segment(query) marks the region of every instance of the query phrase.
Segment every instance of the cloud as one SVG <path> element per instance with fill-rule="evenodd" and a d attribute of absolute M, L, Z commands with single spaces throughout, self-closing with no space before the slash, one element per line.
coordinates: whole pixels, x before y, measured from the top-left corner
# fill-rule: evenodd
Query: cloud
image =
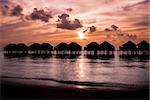
<path fill-rule="evenodd" d="M 0 13 L 3 15 L 8 15 L 10 11 L 10 6 L 9 8 L 10 4 L 9 0 L 0 0 Z"/>
<path fill-rule="evenodd" d="M 8 0 L 0 0 L 0 9 L 1 15 L 8 16 L 22 16 L 23 14 L 22 15 L 23 9 L 21 5 L 17 5 L 12 2 L 11 2 Z"/>
<path fill-rule="evenodd" d="M 130 5 L 132 4 L 128 5 L 127 5 L 124 7 L 123 8 L 124 11 L 129 11 L 136 7 L 143 6 L 144 5 L 148 5 L 146 4 L 150 3 L 150 1 L 148 0 L 143 0 L 145 1 L 138 2 L 134 4 Z"/>
<path fill-rule="evenodd" d="M 111 25 L 111 27 L 115 32 L 119 27 L 115 25 Z"/>
<path fill-rule="evenodd" d="M 69 16 L 69 14 L 63 13 L 63 14 L 58 16 L 59 19 L 66 20 Z"/>
<path fill-rule="evenodd" d="M 33 11 L 30 15 L 30 18 L 33 20 L 40 20 L 45 22 L 49 22 L 49 19 L 53 17 L 52 16 L 50 12 L 47 12 L 43 10 L 44 9 L 39 10 L 36 8 L 35 7 Z"/>
<path fill-rule="evenodd" d="M 150 23 L 149 22 L 150 15 L 145 15 L 141 17 L 140 16 L 139 20 L 138 20 L 134 23 L 132 24 L 137 27 L 137 26 L 140 27 L 149 27 Z"/>
<path fill-rule="evenodd" d="M 5 5 L 0 7 L 2 15 L 7 15 L 8 13 L 9 8 L 10 10 L 9 6 Z"/>
<path fill-rule="evenodd" d="M 150 25 L 150 23 L 147 21 L 141 21 L 133 24 L 137 26 L 141 26 L 145 27 Z"/>
<path fill-rule="evenodd" d="M 119 27 L 113 24 L 113 26 L 112 24 L 110 28 L 105 28 L 105 31 L 117 31 Z"/>
<path fill-rule="evenodd" d="M 9 0 L 0 0 L 0 4 L 8 4 L 9 2 Z"/>
<path fill-rule="evenodd" d="M 64 10 L 67 10 L 65 11 L 71 12 L 74 10 L 72 8 L 68 8 Z"/>
<path fill-rule="evenodd" d="M 113 31 L 111 29 L 107 28 L 105 28 L 105 31 Z"/>
<path fill-rule="evenodd" d="M 14 7 L 11 13 L 12 16 L 18 16 L 22 15 L 23 8 L 19 5 L 18 5 Z"/>
<path fill-rule="evenodd" d="M 59 20 L 57 20 L 61 23 L 57 24 L 57 28 L 68 29 L 72 30 L 83 27 L 79 20 L 80 19 L 74 19 L 74 21 L 70 21 L 69 18 L 69 14 L 63 13 L 63 14 L 58 16 Z"/>
<path fill-rule="evenodd" d="M 96 31 L 96 27 L 95 26 L 91 26 L 90 28 L 90 32 L 95 32 Z"/>
<path fill-rule="evenodd" d="M 81 29 L 81 32 L 84 33 L 88 32 L 92 33 L 96 31 L 96 27 L 95 26 L 91 26 L 89 27 L 85 27 Z"/>
<path fill-rule="evenodd" d="M 126 37 L 131 40 L 136 39 L 137 36 L 134 34 L 127 34 Z"/>

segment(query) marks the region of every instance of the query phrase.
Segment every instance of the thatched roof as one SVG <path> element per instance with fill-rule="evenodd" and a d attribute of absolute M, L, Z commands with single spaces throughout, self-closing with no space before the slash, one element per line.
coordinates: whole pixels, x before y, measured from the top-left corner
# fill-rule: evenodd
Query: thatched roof
<path fill-rule="evenodd" d="M 115 47 L 111 44 L 105 41 L 106 42 L 101 43 L 99 46 L 99 50 L 101 50 L 114 51 L 115 49 Z"/>
<path fill-rule="evenodd" d="M 69 50 L 74 51 L 81 51 L 82 47 L 78 44 L 74 42 L 71 43 L 67 46 L 69 46 Z"/>

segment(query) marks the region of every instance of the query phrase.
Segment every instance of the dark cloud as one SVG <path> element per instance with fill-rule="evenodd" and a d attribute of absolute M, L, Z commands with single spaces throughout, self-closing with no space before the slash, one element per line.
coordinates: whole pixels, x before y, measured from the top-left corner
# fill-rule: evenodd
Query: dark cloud
<path fill-rule="evenodd" d="M 7 15 L 8 13 L 9 8 L 10 10 L 9 6 L 5 5 L 4 5 L 0 7 L 2 15 Z"/>
<path fill-rule="evenodd" d="M 96 31 L 96 27 L 95 26 L 91 26 L 90 28 L 90 32 L 95 32 Z"/>
<path fill-rule="evenodd" d="M 49 19 L 52 18 L 51 13 L 49 12 L 44 11 L 43 9 L 39 10 L 36 8 L 34 8 L 34 11 L 30 14 L 30 18 L 33 20 L 40 20 L 45 22 L 49 22 Z"/>
<path fill-rule="evenodd" d="M 115 25 L 111 25 L 111 27 L 115 32 L 119 27 Z"/>
<path fill-rule="evenodd" d="M 18 16 L 22 15 L 23 8 L 19 5 L 15 6 L 12 10 L 11 15 L 14 16 Z"/>
<path fill-rule="evenodd" d="M 9 0 L 0 0 L 0 13 L 3 15 L 7 15 L 9 13 L 10 9 L 9 4 L 10 6 L 10 4 Z"/>
<path fill-rule="evenodd" d="M 0 12 L 2 15 L 15 16 L 20 16 L 24 15 L 22 14 L 23 8 L 19 5 L 17 5 L 13 3 L 8 0 L 0 0 Z"/>
<path fill-rule="evenodd" d="M 105 31 L 117 31 L 119 27 L 115 25 L 111 25 L 111 27 L 109 28 L 105 28 Z"/>
<path fill-rule="evenodd" d="M 74 21 L 70 21 L 69 19 L 69 15 L 65 13 L 63 13 L 63 14 L 58 16 L 59 19 L 57 20 L 61 23 L 57 24 L 57 28 L 68 29 L 72 30 L 83 27 L 79 20 L 80 19 L 74 19 Z"/>
<path fill-rule="evenodd" d="M 105 31 L 113 31 L 111 29 L 107 28 L 105 28 Z"/>
<path fill-rule="evenodd" d="M 73 11 L 73 9 L 71 8 L 66 8 L 68 9 L 64 9 L 69 12 Z"/>
<path fill-rule="evenodd" d="M 84 27 L 86 28 L 82 28 L 82 33 L 86 33 L 88 31 L 88 27 Z"/>
<path fill-rule="evenodd" d="M 9 0 L 0 0 L 0 4 L 3 4 L 1 5 L 5 4 L 9 4 L 10 3 Z"/>
<path fill-rule="evenodd" d="M 89 26 L 91 27 L 86 27 L 82 28 L 81 32 L 84 33 L 86 33 L 88 30 L 91 34 L 92 33 L 96 31 L 96 27 L 94 26 Z"/>
<path fill-rule="evenodd" d="M 58 18 L 63 20 L 67 20 L 68 17 L 69 19 L 69 14 L 63 13 L 63 14 L 58 16 Z"/>

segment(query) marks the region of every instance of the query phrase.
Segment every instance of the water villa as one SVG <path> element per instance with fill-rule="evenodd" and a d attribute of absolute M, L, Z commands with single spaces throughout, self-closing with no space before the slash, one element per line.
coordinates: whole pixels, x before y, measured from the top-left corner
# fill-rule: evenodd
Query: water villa
<path fill-rule="evenodd" d="M 60 56 L 66 56 L 77 55 L 77 56 L 81 55 L 82 47 L 77 43 L 73 42 L 69 44 L 63 42 L 53 47 L 51 44 L 47 43 L 40 44 L 38 43 L 33 43 L 32 45 L 28 46 L 22 43 L 16 44 L 9 44 L 4 47 L 4 55 L 7 56 L 22 56 L 33 55 L 37 56 L 46 55 L 51 55 L 55 54 Z M 119 47 L 120 54 L 121 58 L 123 56 L 144 56 L 149 55 L 149 50 L 150 44 L 148 42 L 144 41 L 142 41 L 138 44 L 137 45 L 131 41 L 129 41 L 123 44 L 123 45 Z M 84 51 L 86 51 L 86 55 L 91 56 L 98 57 L 109 56 L 113 57 L 114 55 L 115 47 L 111 44 L 108 42 L 105 41 L 100 44 L 96 43 L 97 42 L 92 42 L 87 45 L 84 47 Z"/>

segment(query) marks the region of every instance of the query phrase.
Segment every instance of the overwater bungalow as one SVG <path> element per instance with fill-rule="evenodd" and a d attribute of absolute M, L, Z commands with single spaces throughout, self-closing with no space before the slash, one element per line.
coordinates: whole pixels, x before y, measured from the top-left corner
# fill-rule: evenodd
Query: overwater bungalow
<path fill-rule="evenodd" d="M 68 45 L 70 53 L 71 54 L 75 54 L 73 55 L 80 54 L 80 52 L 82 49 L 82 47 L 78 44 L 74 42 L 73 42 Z"/>
<path fill-rule="evenodd" d="M 43 55 L 52 54 L 53 48 L 54 47 L 50 44 L 48 43 L 44 43 L 42 44 L 41 45 L 41 54 Z"/>
<path fill-rule="evenodd" d="M 16 54 L 17 46 L 18 45 L 12 43 L 7 45 L 4 47 L 4 55 L 9 55 Z"/>
<path fill-rule="evenodd" d="M 142 41 L 138 44 L 137 45 L 138 55 L 149 55 L 150 45 L 149 43 L 143 40 L 144 41 Z"/>
<path fill-rule="evenodd" d="M 29 54 L 34 55 L 40 55 L 41 53 L 41 45 L 38 43 L 33 43 L 33 44 L 29 46 Z"/>
<path fill-rule="evenodd" d="M 58 44 L 55 48 L 57 54 L 69 54 L 68 50 L 69 52 L 69 48 L 68 44 L 61 42 L 63 43 Z"/>
<path fill-rule="evenodd" d="M 121 55 L 136 55 L 136 50 L 137 52 L 136 45 L 136 44 L 131 41 L 129 41 L 127 42 L 120 47 L 119 50 L 123 52 L 122 53 Z"/>
<path fill-rule="evenodd" d="M 99 50 L 99 44 L 95 42 L 92 42 L 88 44 L 84 49 L 86 50 L 88 55 L 97 55 L 97 51 Z"/>
<path fill-rule="evenodd" d="M 26 54 L 27 56 L 29 47 L 26 45 L 22 43 L 18 43 L 20 44 L 17 44 L 17 51 L 16 49 L 18 55 L 19 54 Z"/>
<path fill-rule="evenodd" d="M 105 41 L 106 42 L 101 43 L 99 46 L 99 54 L 102 55 L 113 55 L 114 53 L 115 47 L 111 44 Z"/>

